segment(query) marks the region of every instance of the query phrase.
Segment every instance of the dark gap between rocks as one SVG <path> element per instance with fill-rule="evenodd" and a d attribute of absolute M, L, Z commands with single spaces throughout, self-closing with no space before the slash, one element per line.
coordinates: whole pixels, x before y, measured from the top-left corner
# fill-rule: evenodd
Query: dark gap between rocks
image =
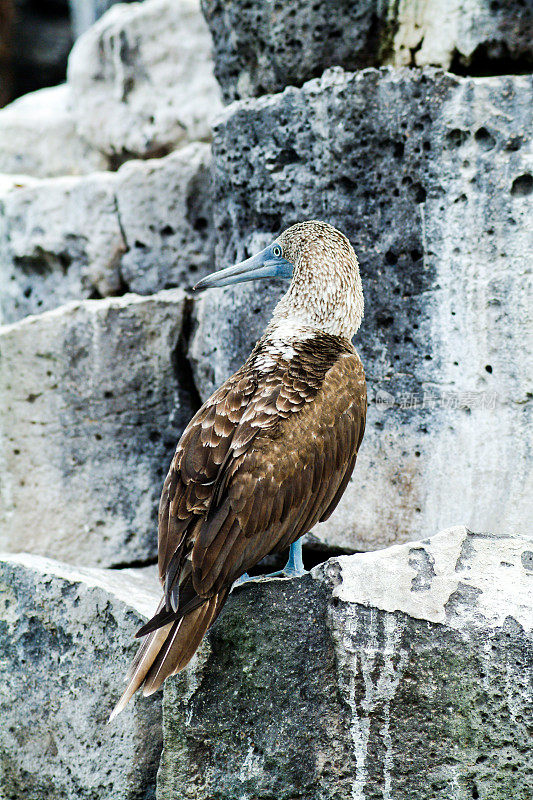
<path fill-rule="evenodd" d="M 303 557 L 305 569 L 310 570 L 316 566 L 333 558 L 345 555 L 353 555 L 353 553 L 342 548 L 334 547 L 330 547 L 319 549 L 303 545 Z M 289 550 L 288 548 L 280 553 L 269 554 L 250 570 L 249 574 L 255 576 L 263 575 L 283 568 L 287 562 Z M 136 569 L 149 567 L 157 565 L 157 557 L 143 559 L 133 559 L 130 561 L 124 561 L 111 564 L 109 568 L 118 570 L 129 569 Z"/>
<path fill-rule="evenodd" d="M 533 68 L 533 57 L 525 52 L 515 55 L 511 54 L 505 42 L 498 41 L 479 44 L 472 54 L 467 58 L 455 49 L 450 66 L 449 71 L 462 77 L 492 77 L 502 75 L 510 75 L 529 74 Z"/>
<path fill-rule="evenodd" d="M 151 558 L 143 559 L 133 559 L 129 561 L 118 562 L 110 565 L 109 569 L 114 569 L 118 570 L 127 569 L 136 569 L 149 567 L 156 566 L 158 562 L 156 556 Z"/>
<path fill-rule="evenodd" d="M 121 271 L 119 270 L 118 280 L 118 284 L 116 288 L 106 294 L 105 297 L 116 297 L 123 296 L 131 292 L 131 290 L 125 280 L 123 276 Z M 98 299 L 103 298 L 99 291 L 96 287 L 93 287 L 89 299 Z"/>
<path fill-rule="evenodd" d="M 123 150 L 119 153 L 116 152 L 110 155 L 106 155 L 108 163 L 108 171 L 115 172 L 124 164 L 132 160 L 146 160 L 162 158 L 170 154 L 174 148 L 170 145 L 164 145 L 152 149 L 145 153 L 138 153 L 126 150 Z"/>
<path fill-rule="evenodd" d="M 171 359 L 178 389 L 179 402 L 184 402 L 184 408 L 189 407 L 191 418 L 202 405 L 202 400 L 195 383 L 193 371 L 188 356 L 189 343 L 192 335 L 193 319 L 192 315 L 193 301 L 191 297 L 186 297 L 184 301 L 183 322 L 180 337 L 171 355 Z"/>

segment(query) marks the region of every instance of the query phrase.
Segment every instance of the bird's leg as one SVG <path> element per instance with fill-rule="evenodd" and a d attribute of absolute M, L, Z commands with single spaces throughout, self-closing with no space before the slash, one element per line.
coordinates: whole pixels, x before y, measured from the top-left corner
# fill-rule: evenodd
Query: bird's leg
<path fill-rule="evenodd" d="M 275 572 L 263 575 L 254 576 L 250 576 L 246 573 L 239 577 L 233 584 L 233 588 L 249 582 L 253 582 L 257 583 L 273 577 L 289 578 L 302 576 L 307 573 L 303 565 L 302 550 L 302 539 L 300 538 L 290 546 L 289 557 L 287 563 L 284 568 Z"/>
<path fill-rule="evenodd" d="M 300 538 L 290 546 L 289 556 L 288 561 L 284 569 L 285 574 L 292 576 L 300 576 L 306 573 L 303 562 L 302 547 L 302 538 Z"/>
<path fill-rule="evenodd" d="M 303 575 L 307 572 L 304 568 L 302 554 L 302 538 L 300 538 L 290 546 L 289 557 L 285 567 L 281 570 L 262 576 L 263 578 L 278 577 L 298 577 Z"/>
<path fill-rule="evenodd" d="M 244 583 L 259 583 L 270 578 L 297 578 L 307 574 L 302 557 L 302 542 L 301 538 L 293 542 L 289 551 L 289 558 L 283 569 L 278 569 L 277 572 L 269 572 L 268 575 L 254 575 L 250 577 L 247 572 L 235 581 L 233 588 L 240 586 Z"/>

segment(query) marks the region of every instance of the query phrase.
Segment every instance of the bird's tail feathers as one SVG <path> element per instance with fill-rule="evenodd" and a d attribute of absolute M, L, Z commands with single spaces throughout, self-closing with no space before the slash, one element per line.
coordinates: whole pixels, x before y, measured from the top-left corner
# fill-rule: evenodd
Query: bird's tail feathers
<path fill-rule="evenodd" d="M 148 696 L 157 691 L 168 676 L 175 674 L 185 668 L 198 648 L 205 634 L 218 615 L 228 595 L 227 589 L 195 606 L 189 612 L 149 633 L 139 649 L 126 677 L 128 686 L 111 714 L 109 721 L 115 718 L 125 707 L 135 692 L 142 686 L 144 695 Z M 157 613 L 161 611 L 161 605 Z"/>
<path fill-rule="evenodd" d="M 135 658 L 127 674 L 125 679 L 128 683 L 127 687 L 119 701 L 110 715 L 109 722 L 113 720 L 125 707 L 133 695 L 143 683 L 159 651 L 164 644 L 172 627 L 172 622 L 152 632 L 141 645 Z"/>

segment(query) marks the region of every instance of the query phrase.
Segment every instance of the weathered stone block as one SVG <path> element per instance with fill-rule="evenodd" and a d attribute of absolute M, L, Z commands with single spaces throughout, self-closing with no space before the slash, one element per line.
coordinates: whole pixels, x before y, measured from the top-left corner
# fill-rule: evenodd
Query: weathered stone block
<path fill-rule="evenodd" d="M 210 145 L 196 142 L 164 158 L 126 163 L 118 172 L 116 190 L 119 217 L 127 248 L 121 260 L 121 274 L 127 286 L 133 291 L 146 294 L 171 286 L 189 286 L 195 283 L 201 275 L 213 270 L 214 250 L 212 215 L 212 190 Z"/>
<path fill-rule="evenodd" d="M 180 345 L 185 307 L 185 295 L 177 289 L 146 298 L 131 296 L 72 304 L 0 329 L 0 424 L 1 428 L 0 549 L 8 551 L 24 550 L 84 565 L 112 566 L 156 557 L 157 542 L 157 509 L 161 488 L 177 439 L 193 411 L 187 386 L 180 385 Z"/>
<path fill-rule="evenodd" d="M 7 177 L 0 188 L 0 275 L 4 288 L 0 298 L 2 322 L 12 322 L 30 314 L 37 314 L 72 300 L 132 291 L 150 293 L 177 285 L 191 285 L 204 273 L 212 270 L 213 244 L 210 156 L 209 144 L 194 143 L 165 158 L 145 161 L 133 160 L 114 173 L 96 173 L 80 177 L 37 180 L 25 177 Z"/>
<path fill-rule="evenodd" d="M 336 0 L 326 3 L 312 3 L 308 0 L 276 0 L 272 2 L 237 0 L 228 3 L 223 0 L 201 0 L 202 8 L 213 37 L 215 64 L 215 73 L 221 85 L 226 103 L 245 97 L 277 92 L 289 85 L 300 85 L 311 78 L 318 76 L 328 67 L 338 64 L 350 70 L 379 63 L 378 53 L 388 40 L 387 9 L 375 0 L 365 0 L 355 3 L 350 0 Z"/>
<path fill-rule="evenodd" d="M 533 765 L 527 730 L 532 722 L 531 698 L 533 603 L 531 542 L 521 538 L 472 533 L 456 527 L 426 540 L 381 551 L 329 560 L 303 579 L 270 581 L 255 587 L 249 584 L 234 593 L 212 631 L 195 667 L 166 683 L 164 693 L 164 748 L 158 778 L 157 800 L 261 798 L 272 800 L 381 800 L 385 797 L 415 800 L 527 799 L 533 790 Z"/>
<path fill-rule="evenodd" d="M 116 176 L 109 173 L 96 173 L 86 176 L 37 180 L 26 177 L 13 177 L 5 180 L 0 192 L 0 278 L 4 289 L 0 298 L 1 322 L 11 322 L 29 314 L 37 314 L 74 299 L 115 293 L 121 289 L 120 258 L 126 248 L 117 213 L 115 190 Z"/>
<path fill-rule="evenodd" d="M 416 0 L 400 0 L 391 19 L 390 12 L 388 18 L 394 30 L 391 52 L 386 63 L 417 66 L 434 65 L 464 74 L 479 75 L 530 72 L 533 65 L 533 7 L 530 3 L 519 0 L 448 0 L 444 3 L 439 0 L 427 0 L 421 3 Z"/>
<path fill-rule="evenodd" d="M 0 111 L 0 173 L 31 175 L 37 177 L 48 177 L 83 174 L 107 168 L 107 160 L 102 153 L 92 147 L 77 134 L 73 118 L 69 108 L 70 89 L 65 84 L 25 95 Z"/>
<path fill-rule="evenodd" d="M 377 0 L 331 0 L 324 4 L 308 0 L 230 0 L 202 0 L 202 7 L 213 36 L 216 74 L 227 102 L 246 97 L 278 92 L 290 85 L 301 86 L 305 81 L 318 76 L 328 67 L 339 66 L 351 70 L 387 64 L 398 66 L 439 66 L 463 73 L 486 74 L 525 72 L 533 66 L 533 14 L 531 4 L 518 0 L 490 3 L 486 0 L 401 0 L 395 3 L 384 3 Z"/>
<path fill-rule="evenodd" d="M 111 6 L 115 4 L 118 0 L 69 0 L 70 13 L 74 37 L 77 38 L 95 23 Z"/>
<path fill-rule="evenodd" d="M 532 78 L 523 76 L 463 80 L 434 70 L 365 70 L 353 75 L 335 69 L 297 89 L 231 106 L 217 126 L 213 150 L 216 193 L 217 265 L 225 266 L 261 247 L 286 227 L 303 219 L 322 218 L 347 233 L 359 257 L 366 302 L 365 318 L 355 341 L 366 370 L 370 401 L 367 427 L 353 479 L 333 518 L 313 531 L 314 541 L 356 550 L 373 549 L 462 522 L 478 530 L 526 531 L 533 516 L 530 465 L 527 452 L 530 386 L 528 305 L 529 199 L 533 184 L 525 143 L 530 135 L 533 103 Z M 263 329 L 282 290 L 257 283 L 206 293 L 198 302 L 190 353 L 196 381 L 203 398 L 243 362 Z"/>
<path fill-rule="evenodd" d="M 109 726 L 106 720 L 121 691 L 122 675 L 137 648 L 132 634 L 153 612 L 158 599 L 154 581 L 129 570 L 118 572 L 74 567 L 27 554 L 0 557 L 0 786 L 0 796 L 5 800 L 48 798 L 52 800 L 141 800 L 155 797 L 155 777 L 161 750 L 161 696 L 136 701 Z M 78 535 L 84 530 L 80 523 Z"/>
<path fill-rule="evenodd" d="M 209 32 L 200 11 L 198 0 L 148 0 L 148 2 L 114 6 L 76 42 L 69 59 L 68 82 L 73 92 L 73 109 L 79 133 L 96 147 L 119 161 L 136 156 L 155 156 L 165 153 L 184 142 L 210 138 L 210 122 L 221 107 L 219 88 L 214 76 Z"/>

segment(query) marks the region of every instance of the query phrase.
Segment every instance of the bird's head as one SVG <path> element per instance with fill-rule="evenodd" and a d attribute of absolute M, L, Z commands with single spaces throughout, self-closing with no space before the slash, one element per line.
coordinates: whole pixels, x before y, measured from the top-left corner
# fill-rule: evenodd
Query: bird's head
<path fill-rule="evenodd" d="M 356 254 L 346 236 L 330 225 L 322 221 L 312 220 L 293 225 L 286 230 L 265 249 L 243 262 L 212 274 L 199 281 L 194 288 L 198 290 L 262 278 L 283 278 L 291 281 L 289 288 L 276 307 L 272 324 L 278 322 L 300 328 L 322 331 L 350 339 L 360 326 L 364 309 L 362 286 Z"/>

